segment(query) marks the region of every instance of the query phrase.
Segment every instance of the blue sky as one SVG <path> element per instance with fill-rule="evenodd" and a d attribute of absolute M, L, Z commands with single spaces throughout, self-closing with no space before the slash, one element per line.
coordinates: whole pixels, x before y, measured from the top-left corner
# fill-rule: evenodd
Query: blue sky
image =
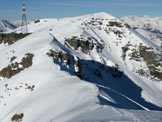
<path fill-rule="evenodd" d="M 106 12 L 112 15 L 117 17 L 121 17 L 129 15 L 144 16 L 142 15 L 157 16 L 162 16 L 162 0 L 0 0 L 0 19 L 15 20 L 17 20 L 21 19 L 21 7 L 23 2 L 27 3 L 26 4 L 27 12 L 27 18 L 31 20 L 35 19 L 44 18 L 52 18 L 56 17 L 57 18 L 62 17 L 73 16 L 77 16 L 91 13 L 102 12 Z"/>

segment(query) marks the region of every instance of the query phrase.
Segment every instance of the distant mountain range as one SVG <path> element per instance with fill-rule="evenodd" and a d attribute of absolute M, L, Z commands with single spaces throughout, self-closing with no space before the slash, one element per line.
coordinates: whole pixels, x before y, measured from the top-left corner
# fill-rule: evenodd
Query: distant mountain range
<path fill-rule="evenodd" d="M 154 17 L 154 18 L 144 15 L 146 16 L 141 17 L 133 16 L 128 16 L 121 18 L 121 20 L 128 24 L 133 28 L 139 33 L 146 38 L 153 41 L 158 45 L 161 45 L 162 48 L 162 17 Z"/>
<path fill-rule="evenodd" d="M 11 21 L 11 23 L 17 27 L 18 27 L 22 25 L 22 21 L 21 20 L 17 20 L 15 21 Z"/>
<path fill-rule="evenodd" d="M 158 33 L 162 34 L 162 17 L 150 17 L 146 15 L 142 17 L 136 16 L 126 16 L 120 19 L 124 22 L 130 25 L 132 28 L 137 29 L 142 29 L 156 33 Z M 4 32 L 9 30 L 14 29 L 17 27 L 21 26 L 22 23 L 21 20 L 11 21 L 11 22 L 7 20 L 0 20 L 0 32 Z M 29 24 L 32 21 L 28 21 Z"/>
<path fill-rule="evenodd" d="M 16 26 L 10 22 L 6 20 L 0 20 L 0 32 L 4 32 L 12 30 L 16 28 Z"/>
<path fill-rule="evenodd" d="M 131 27 L 136 28 L 144 29 L 150 31 L 157 33 L 162 33 L 162 17 L 153 17 L 153 18 L 146 15 L 142 17 L 132 16 L 127 16 L 120 19 L 122 20 L 126 23 L 128 23 Z"/>

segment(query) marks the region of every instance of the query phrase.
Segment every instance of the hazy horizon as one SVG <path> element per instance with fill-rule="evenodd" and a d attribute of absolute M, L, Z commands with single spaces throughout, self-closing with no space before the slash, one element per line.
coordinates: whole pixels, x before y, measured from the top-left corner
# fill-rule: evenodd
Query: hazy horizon
<path fill-rule="evenodd" d="M 0 8 L 0 19 L 13 21 L 17 20 L 21 20 L 22 10 L 22 3 L 26 3 L 27 19 L 30 20 L 44 18 L 58 18 L 67 17 L 78 16 L 86 14 L 96 13 L 101 12 L 105 12 L 119 18 L 126 16 L 142 16 L 147 15 L 152 17 L 161 16 L 162 16 L 162 12 L 161 14 L 162 8 L 162 1 L 160 0 L 130 0 L 99 0 L 101 1 L 95 0 L 57 0 L 53 1 L 49 0 L 43 1 L 45 0 L 37 0 L 33 1 L 29 0 L 21 0 L 23 1 L 17 0 L 12 1 L 10 0 L 1 0 Z"/>

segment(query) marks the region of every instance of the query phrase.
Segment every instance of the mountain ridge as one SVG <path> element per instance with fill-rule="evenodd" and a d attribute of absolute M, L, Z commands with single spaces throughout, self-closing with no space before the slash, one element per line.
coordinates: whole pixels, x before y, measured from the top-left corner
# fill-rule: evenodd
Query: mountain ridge
<path fill-rule="evenodd" d="M 151 70 L 161 72 L 160 52 L 161 50 L 160 46 L 154 45 L 152 41 L 140 36 L 140 34 L 131 29 L 129 26 L 118 19 L 106 13 L 98 13 L 79 17 L 56 19 L 42 19 L 30 22 L 28 29 L 30 34 L 22 39 L 18 39 L 14 43 L 10 45 L 2 43 L 1 45 L 0 60 L 3 62 L 0 64 L 0 89 L 1 93 L 0 102 L 0 108 L 4 110 L 0 117 L 0 121 L 7 122 L 11 121 L 34 122 L 36 121 L 41 122 L 63 122 L 67 121 L 72 122 L 82 121 L 86 122 L 103 121 L 135 121 L 140 122 L 144 120 L 159 122 L 161 121 L 161 113 L 162 107 L 161 100 L 162 84 L 160 75 L 152 74 Z M 21 33 L 21 29 L 20 27 L 14 30 L 17 34 Z M 11 78 L 3 77 L 1 74 L 11 74 Z M 152 55 L 156 60 L 148 60 Z M 154 67 L 154 65 L 158 65 L 158 67 Z"/>

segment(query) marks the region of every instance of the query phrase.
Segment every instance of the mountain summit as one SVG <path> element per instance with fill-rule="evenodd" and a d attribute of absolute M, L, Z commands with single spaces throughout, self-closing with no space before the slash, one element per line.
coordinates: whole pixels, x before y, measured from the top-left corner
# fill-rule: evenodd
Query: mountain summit
<path fill-rule="evenodd" d="M 161 116 L 162 112 L 162 62 L 161 47 L 152 41 L 147 39 L 136 31 L 131 29 L 129 25 L 106 13 L 97 13 L 73 18 L 49 19 L 43 19 L 32 21 L 28 26 L 29 34 L 25 35 L 21 34 L 21 27 L 13 31 L 17 33 L 3 34 L 0 35 L 0 107 L 1 112 L 0 117 L 1 122 L 56 122 L 92 122 L 123 121 L 142 122 L 140 121 L 157 122 L 162 121 Z"/>

